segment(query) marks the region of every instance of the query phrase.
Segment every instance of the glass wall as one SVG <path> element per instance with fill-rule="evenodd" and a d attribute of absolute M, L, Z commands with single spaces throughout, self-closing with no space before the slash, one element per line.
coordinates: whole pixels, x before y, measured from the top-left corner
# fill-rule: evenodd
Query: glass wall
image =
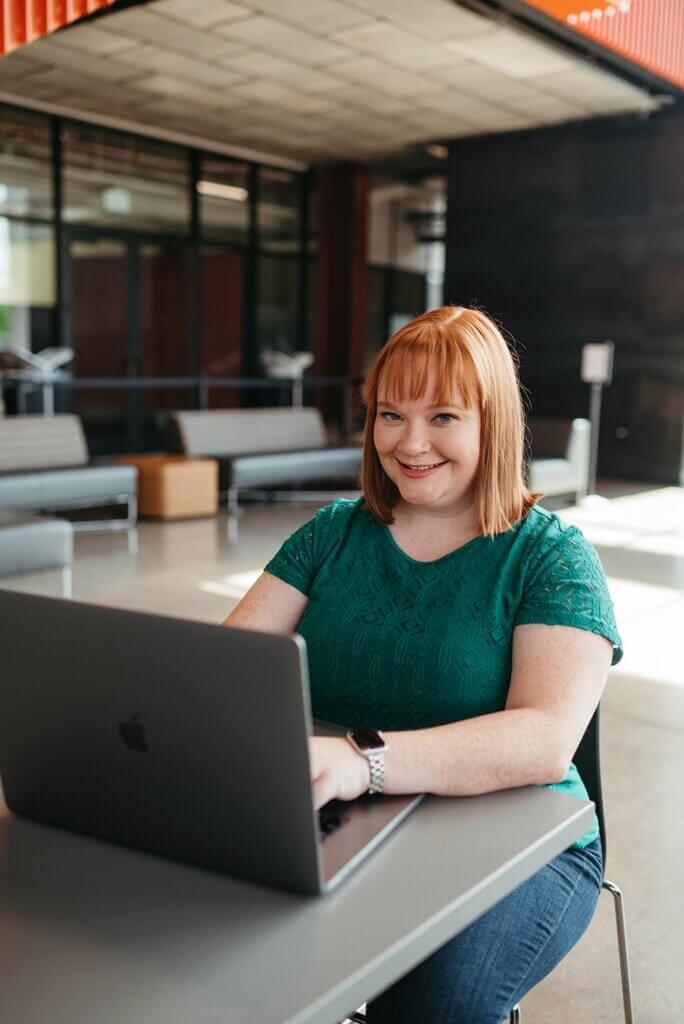
<path fill-rule="evenodd" d="M 306 175 L 82 123 L 0 105 L 0 346 L 37 350 L 55 344 L 75 350 L 71 369 L 80 386 L 57 390 L 57 407 L 77 411 L 83 418 L 93 451 L 129 450 L 160 443 L 159 425 L 166 409 L 204 404 L 227 406 L 271 399 L 268 392 L 219 386 L 218 379 L 265 375 L 262 353 L 272 347 L 288 353 L 310 348 L 309 285 L 305 267 L 312 257 L 310 199 Z M 144 378 L 160 378 L 160 387 L 143 386 Z M 174 385 L 162 386 L 161 378 L 174 378 Z"/>
<path fill-rule="evenodd" d="M 369 362 L 391 334 L 418 313 L 442 304 L 445 250 L 444 245 L 446 198 L 446 181 L 442 175 L 414 173 L 404 176 L 378 169 L 371 178 L 369 202 L 368 249 L 368 313 L 366 355 Z"/>
<path fill-rule="evenodd" d="M 298 297 L 299 293 L 299 277 L 301 270 L 299 262 L 292 258 L 260 253 L 258 263 L 258 282 L 257 286 L 259 298 L 257 330 L 261 352 L 271 350 L 288 353 L 301 350 Z"/>
<path fill-rule="evenodd" d="M 209 376 L 227 378 L 258 373 L 261 368 L 258 358 L 244 360 L 245 340 L 248 334 L 257 349 L 253 320 L 245 318 L 247 288 L 254 293 L 252 276 L 254 272 L 253 235 L 255 216 L 254 189 L 255 169 L 247 163 L 212 155 L 204 155 L 201 160 L 197 184 L 200 230 L 202 245 L 199 253 L 200 299 L 198 360 L 200 372 Z M 230 406 L 241 404 L 237 389 L 210 390 L 209 401 L 212 406 Z"/>
<path fill-rule="evenodd" d="M 30 112 L 3 107 L 0 136 L 0 215 L 24 218 L 51 219 L 54 213 L 53 180 L 51 165 L 51 131 L 48 119 Z"/>
<path fill-rule="evenodd" d="M 68 224 L 87 224 L 118 229 L 159 231 L 188 235 L 190 228 L 191 195 L 190 188 L 190 167 L 186 151 L 180 148 L 94 126 L 69 123 L 62 127 L 63 197 L 62 218 Z"/>
<path fill-rule="evenodd" d="M 249 244 L 250 222 L 250 172 L 247 164 L 213 156 L 204 156 L 201 161 L 199 179 L 196 186 L 199 199 L 201 233 L 204 239 L 243 246 Z"/>
<path fill-rule="evenodd" d="M 301 234 L 301 196 L 300 177 L 290 172 L 265 168 L 260 168 L 258 184 L 258 235 L 260 248 L 269 252 L 294 253 L 299 251 Z"/>
<path fill-rule="evenodd" d="M 69 325 L 69 342 L 74 351 L 74 358 L 71 368 L 76 379 L 125 378 L 134 370 L 129 361 L 129 293 L 128 248 L 125 240 L 108 237 L 74 236 L 67 241 L 67 279 L 66 304 L 70 312 Z M 80 415 L 90 442 L 100 452 L 120 450 L 127 431 L 127 418 L 131 410 L 135 395 L 119 386 L 110 388 L 74 387 L 69 394 L 61 393 L 61 407 Z"/>
<path fill-rule="evenodd" d="M 38 350 L 54 343 L 57 302 L 53 186 L 50 156 L 52 142 L 49 120 L 30 113 L 11 109 L 2 117 L 0 127 L 0 350 Z"/>

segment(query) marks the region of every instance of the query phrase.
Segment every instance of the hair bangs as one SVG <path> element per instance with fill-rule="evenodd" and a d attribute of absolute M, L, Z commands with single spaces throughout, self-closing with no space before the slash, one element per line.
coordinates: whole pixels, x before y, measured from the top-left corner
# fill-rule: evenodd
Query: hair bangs
<path fill-rule="evenodd" d="M 458 392 L 468 408 L 481 402 L 482 389 L 477 370 L 468 352 L 460 346 L 450 344 L 448 338 L 439 330 L 431 337 L 417 337 L 401 332 L 394 338 L 394 344 L 388 346 L 386 356 L 378 370 L 376 400 L 381 396 L 391 402 L 428 400 L 435 404 L 452 404 Z"/>

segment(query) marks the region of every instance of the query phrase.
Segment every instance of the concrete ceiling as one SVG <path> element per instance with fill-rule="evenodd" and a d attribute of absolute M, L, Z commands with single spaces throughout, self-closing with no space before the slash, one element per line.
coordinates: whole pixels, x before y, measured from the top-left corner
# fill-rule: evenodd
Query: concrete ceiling
<path fill-rule="evenodd" d="M 370 160 L 433 141 L 483 133 L 523 129 L 606 114 L 657 110 L 657 101 L 638 88 L 504 22 L 496 22 L 444 0 L 155 0 L 145 5 L 114 11 L 90 23 L 76 24 L 0 59 L 0 97 L 80 116 L 98 118 L 222 150 L 272 156 L 303 163 L 337 160 Z"/>

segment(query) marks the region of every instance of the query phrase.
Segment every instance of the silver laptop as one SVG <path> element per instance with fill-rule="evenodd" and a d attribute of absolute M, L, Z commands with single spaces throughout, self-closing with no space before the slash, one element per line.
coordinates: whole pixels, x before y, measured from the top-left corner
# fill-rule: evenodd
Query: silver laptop
<path fill-rule="evenodd" d="M 8 806 L 18 815 L 246 879 L 306 894 L 319 894 L 331 890 L 400 823 L 422 798 L 375 796 L 328 806 L 318 815 L 313 806 L 308 750 L 312 724 L 309 702 L 306 647 L 302 637 L 265 634 L 0 590 L 0 773 Z M 324 725 L 320 731 L 331 734 L 336 728 Z"/>

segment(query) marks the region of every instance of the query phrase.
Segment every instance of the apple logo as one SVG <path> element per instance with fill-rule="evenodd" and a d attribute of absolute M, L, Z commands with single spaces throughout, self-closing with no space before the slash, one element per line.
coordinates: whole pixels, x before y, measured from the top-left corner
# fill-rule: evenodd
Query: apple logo
<path fill-rule="evenodd" d="M 123 743 L 128 750 L 136 752 L 147 752 L 149 748 L 144 725 L 139 720 L 138 715 L 132 715 L 131 719 L 120 722 L 118 731 Z"/>

